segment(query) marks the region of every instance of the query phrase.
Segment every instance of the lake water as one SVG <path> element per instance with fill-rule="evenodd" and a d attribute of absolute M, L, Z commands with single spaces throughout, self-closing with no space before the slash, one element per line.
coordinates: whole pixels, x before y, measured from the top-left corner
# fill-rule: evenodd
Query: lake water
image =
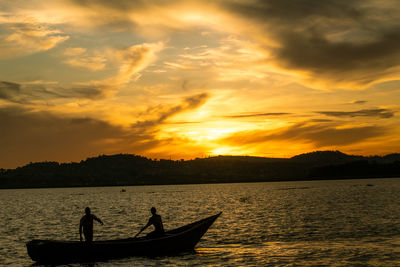
<path fill-rule="evenodd" d="M 174 228 L 223 211 L 223 213 L 197 245 L 196 252 L 178 256 L 153 258 L 137 257 L 96 263 L 90 266 L 305 266 L 400 266 L 400 179 L 369 179 L 365 180 L 349 180 L 261 183 L 149 186 L 125 187 L 126 192 L 121 192 L 122 187 L 41 189 L 0 190 L 0 266 L 29 266 L 33 264 L 26 251 L 25 243 L 32 239 L 58 239 L 79 240 L 78 226 L 85 207 L 90 205 L 93 213 L 104 221 L 104 226 L 95 223 L 95 240 L 132 237 L 148 219 L 150 207 L 155 206 L 162 217 L 166 229 Z M 70 264 L 69 266 L 88 266 L 84 264 Z"/>

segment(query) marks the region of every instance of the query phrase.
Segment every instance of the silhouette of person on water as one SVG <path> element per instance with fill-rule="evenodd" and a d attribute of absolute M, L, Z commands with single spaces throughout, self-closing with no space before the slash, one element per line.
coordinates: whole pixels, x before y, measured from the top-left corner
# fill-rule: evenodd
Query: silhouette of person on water
<path fill-rule="evenodd" d="M 156 208 L 154 207 L 151 208 L 152 217 L 149 218 L 148 222 L 139 232 L 135 237 L 136 237 L 143 231 L 148 227 L 151 225 L 153 225 L 155 229 L 154 231 L 146 235 L 146 237 L 153 238 L 163 236 L 165 232 L 164 229 L 161 217 L 160 215 L 156 214 Z"/>
<path fill-rule="evenodd" d="M 85 210 L 85 215 L 81 218 L 80 222 L 79 231 L 80 237 L 80 241 L 82 241 L 82 228 L 86 243 L 87 242 L 92 242 L 93 240 L 93 222 L 94 220 L 98 221 L 102 226 L 103 224 L 103 223 L 98 217 L 93 214 L 91 214 L 91 211 L 89 207 L 86 207 Z"/>

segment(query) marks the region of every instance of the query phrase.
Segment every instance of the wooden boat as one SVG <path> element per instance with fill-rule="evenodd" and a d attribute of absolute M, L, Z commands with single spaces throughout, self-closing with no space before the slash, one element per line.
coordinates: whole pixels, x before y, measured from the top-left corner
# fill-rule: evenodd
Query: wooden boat
<path fill-rule="evenodd" d="M 103 241 L 94 241 L 90 243 L 75 241 L 36 240 L 32 240 L 26 244 L 28 253 L 32 260 L 42 263 L 57 263 L 80 262 L 86 262 L 97 261 L 135 256 L 153 256 L 174 254 L 189 251 L 193 251 L 195 246 L 208 229 L 219 216 L 221 213 L 209 217 L 173 230 L 167 231 L 164 236 L 156 238 L 140 237 L 142 238 L 132 238 Z"/>

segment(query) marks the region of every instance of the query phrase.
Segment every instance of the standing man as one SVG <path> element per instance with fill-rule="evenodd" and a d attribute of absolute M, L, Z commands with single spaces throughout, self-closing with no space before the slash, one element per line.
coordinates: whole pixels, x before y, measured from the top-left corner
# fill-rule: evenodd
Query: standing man
<path fill-rule="evenodd" d="M 97 217 L 93 214 L 91 214 L 91 211 L 89 207 L 86 207 L 85 210 L 85 215 L 81 218 L 80 222 L 79 231 L 80 237 L 80 241 L 82 241 L 82 228 L 85 237 L 85 241 L 89 243 L 93 241 L 93 220 L 94 220 L 98 221 L 102 226 L 103 224 L 103 222 Z"/>
<path fill-rule="evenodd" d="M 148 227 L 151 225 L 153 225 L 155 229 L 154 231 L 148 234 L 147 233 L 147 237 L 153 238 L 162 236 L 163 234 L 164 236 L 164 229 L 161 217 L 160 215 L 156 214 L 156 208 L 154 207 L 151 208 L 152 217 L 149 218 L 148 222 L 139 232 L 135 237 L 136 237 L 143 231 Z"/>

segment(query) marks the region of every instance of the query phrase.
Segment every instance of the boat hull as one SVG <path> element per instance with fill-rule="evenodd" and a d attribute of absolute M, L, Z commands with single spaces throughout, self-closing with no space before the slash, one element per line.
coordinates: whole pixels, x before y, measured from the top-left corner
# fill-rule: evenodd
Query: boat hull
<path fill-rule="evenodd" d="M 167 232 L 162 237 L 149 239 L 145 237 L 141 238 L 132 238 L 104 241 L 95 241 L 90 243 L 74 241 L 32 240 L 26 244 L 28 253 L 32 260 L 43 263 L 96 261 L 135 256 L 153 256 L 175 254 L 187 251 L 192 251 L 198 242 L 215 220 L 219 217 L 221 213 L 215 215 L 193 223 Z"/>

